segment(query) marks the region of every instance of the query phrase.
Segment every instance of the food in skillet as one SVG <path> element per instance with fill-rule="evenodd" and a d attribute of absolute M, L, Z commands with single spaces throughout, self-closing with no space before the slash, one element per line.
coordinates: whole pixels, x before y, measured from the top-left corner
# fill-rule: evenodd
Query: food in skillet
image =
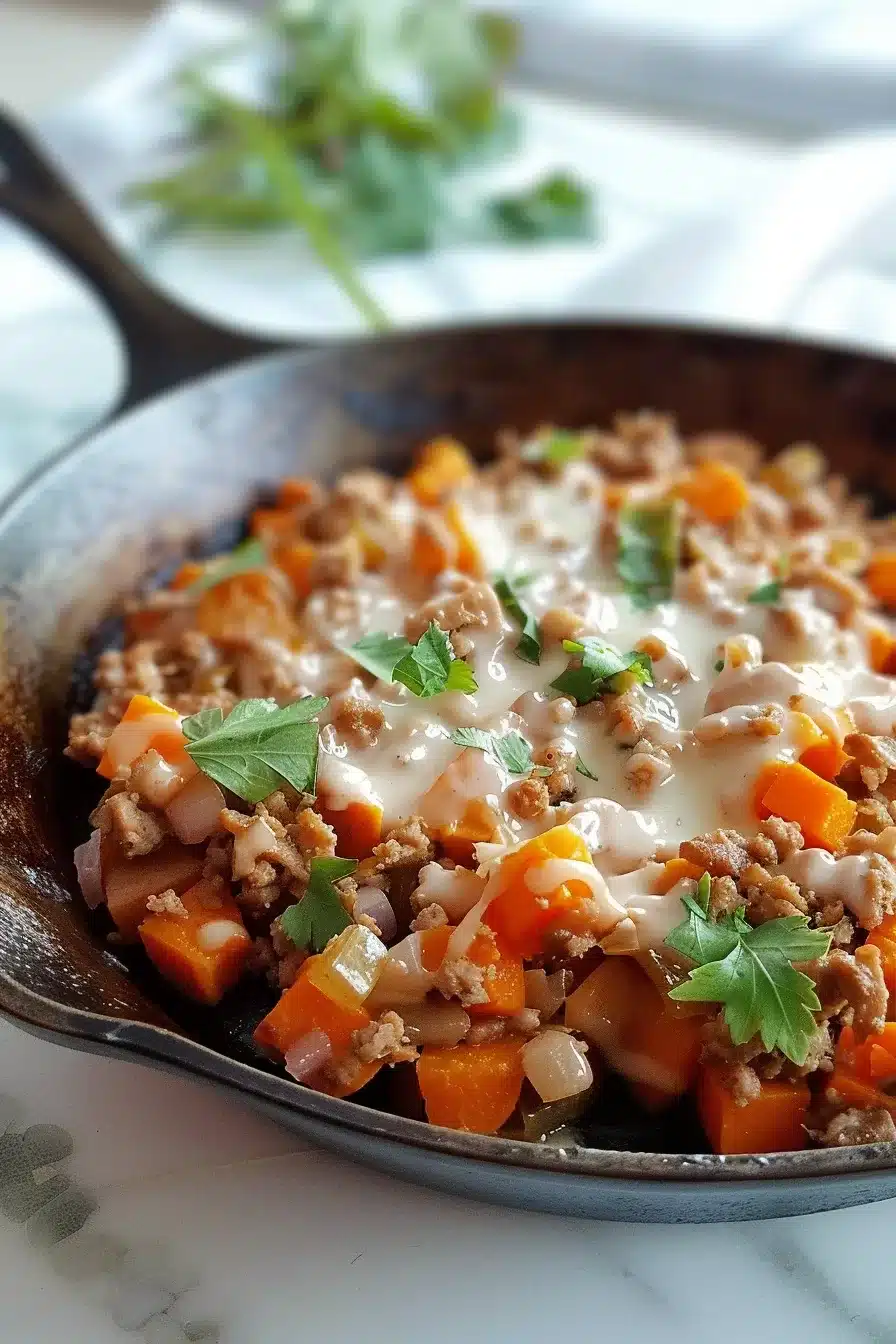
<path fill-rule="evenodd" d="M 141 943 L 160 974 L 198 1001 L 213 1006 L 243 977 L 266 977 L 278 995 L 255 1031 L 256 1044 L 300 1083 L 341 1098 L 356 1094 L 384 1067 L 403 1071 L 434 1125 L 542 1137 L 600 1107 L 608 1079 L 626 1079 L 633 1113 L 656 1113 L 691 1095 L 715 1152 L 759 1152 L 896 1139 L 896 849 L 896 642 L 885 610 L 896 605 L 896 529 L 871 519 L 811 446 L 793 445 L 764 466 L 757 446 L 731 433 L 682 440 L 663 416 L 619 415 L 611 432 L 539 430 L 527 438 L 503 437 L 496 460 L 481 468 L 450 438 L 424 444 L 404 480 L 365 470 L 347 474 L 330 490 L 302 478 L 284 481 L 274 504 L 251 514 L 249 539 L 225 557 L 183 565 L 169 586 L 132 605 L 124 650 L 99 657 L 95 708 L 72 719 L 69 752 L 109 782 L 75 858 L 87 903 L 106 906 L 120 941 Z"/>

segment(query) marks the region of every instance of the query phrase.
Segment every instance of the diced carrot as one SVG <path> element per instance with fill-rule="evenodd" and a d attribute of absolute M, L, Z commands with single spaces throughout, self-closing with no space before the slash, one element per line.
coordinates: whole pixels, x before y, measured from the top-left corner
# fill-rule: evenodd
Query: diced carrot
<path fill-rule="evenodd" d="M 574 879 L 558 882 L 557 886 L 548 892 L 534 891 L 528 883 L 530 875 L 554 859 L 572 860 L 593 867 L 590 853 L 581 835 L 569 826 L 560 824 L 527 842 L 519 849 L 508 854 L 502 861 L 500 872 L 500 890 L 485 912 L 485 921 L 499 936 L 506 947 L 525 959 L 541 952 L 546 932 L 562 923 L 568 929 L 583 904 L 592 894 L 587 881 Z"/>
<path fill-rule="evenodd" d="M 379 571 L 383 566 L 387 557 L 387 552 L 384 546 L 360 523 L 356 523 L 353 531 L 360 545 L 363 568 L 368 571 Z"/>
<path fill-rule="evenodd" d="M 836 741 L 825 734 L 821 742 L 806 749 L 800 756 L 800 763 L 815 774 L 828 781 L 833 781 L 851 758 Z"/>
<path fill-rule="evenodd" d="M 473 939 L 465 955 L 473 964 L 487 969 L 488 973 L 482 986 L 488 995 L 488 1002 L 470 1005 L 467 1010 L 472 1016 L 500 1016 L 513 1017 L 525 1007 L 525 984 L 523 960 L 501 945 L 497 939 L 481 932 Z M 449 939 L 455 926 L 444 926 L 422 931 L 420 938 L 421 961 L 425 970 L 436 972 L 444 959 Z"/>
<path fill-rule="evenodd" d="M 886 675 L 896 675 L 896 637 L 882 625 L 872 624 L 869 629 L 868 636 L 868 658 L 873 671 Z"/>
<path fill-rule="evenodd" d="M 170 764 L 183 771 L 185 780 L 196 773 L 196 766 L 184 750 L 186 742 L 177 711 L 149 696 L 138 694 L 132 697 L 122 718 L 107 740 L 104 753 L 97 767 L 97 773 L 107 779 L 113 778 L 119 768 L 130 765 L 147 750 L 154 749 Z"/>
<path fill-rule="evenodd" d="M 286 477 L 279 483 L 276 501 L 278 508 L 293 508 L 298 505 L 305 505 L 312 502 L 320 493 L 320 488 L 314 480 L 307 478 L 298 478 Z"/>
<path fill-rule="evenodd" d="M 604 503 L 607 510 L 613 512 L 619 510 L 625 503 L 628 497 L 630 486 L 624 483 L 612 482 L 607 482 L 604 487 Z"/>
<path fill-rule="evenodd" d="M 445 507 L 444 514 L 445 520 L 458 544 L 453 566 L 463 573 L 476 577 L 482 577 L 485 572 L 485 565 L 478 547 L 469 531 L 457 501 L 452 501 Z"/>
<path fill-rule="evenodd" d="M 308 1080 L 308 1085 L 315 1090 L 337 1098 L 344 1098 L 354 1094 L 371 1081 L 384 1065 L 382 1059 L 366 1063 L 359 1063 L 356 1071 L 345 1077 L 340 1076 L 338 1080 L 323 1071 L 316 1074 Z"/>
<path fill-rule="evenodd" d="M 407 476 L 407 481 L 413 494 L 421 504 L 431 506 L 439 504 L 453 490 L 472 479 L 475 473 L 475 464 L 466 449 L 450 437 L 438 438 L 423 446 L 418 455 L 416 463 Z"/>
<path fill-rule="evenodd" d="M 203 593 L 196 609 L 196 625 L 203 633 L 220 642 L 235 641 L 257 638 L 272 638 L 289 645 L 295 635 L 295 626 L 283 595 L 272 576 L 262 571 L 246 571 L 224 579 Z"/>
<path fill-rule="evenodd" d="M 891 998 L 891 1011 L 896 997 L 896 915 L 890 915 L 885 918 L 880 925 L 869 934 L 865 944 L 877 947 L 880 952 L 883 975 Z"/>
<path fill-rule="evenodd" d="M 761 797 L 761 805 L 770 813 L 798 823 L 807 846 L 824 848 L 832 852 L 840 848 L 855 823 L 857 806 L 841 788 L 815 774 L 797 761 L 780 765 Z"/>
<path fill-rule="evenodd" d="M 171 838 L 150 854 L 127 859 L 111 839 L 105 839 L 102 848 L 103 887 L 109 912 L 124 942 L 137 942 L 139 926 L 147 915 L 146 904 L 149 897 L 170 889 L 180 896 L 201 877 L 204 855 L 202 849 L 189 849 Z"/>
<path fill-rule="evenodd" d="M 197 561 L 186 561 L 179 567 L 172 580 L 170 586 L 174 591 L 182 591 L 191 586 L 201 578 L 205 571 L 205 566 Z"/>
<path fill-rule="evenodd" d="M 309 958 L 303 965 L 298 978 L 256 1028 L 254 1038 L 259 1044 L 285 1054 L 292 1044 L 312 1030 L 319 1030 L 327 1034 L 336 1057 L 350 1050 L 353 1032 L 371 1023 L 370 1015 L 362 1008 L 352 1009 L 339 1005 L 312 984 L 306 970 L 314 958 Z"/>
<path fill-rule="evenodd" d="M 896 1096 L 880 1090 L 874 1083 L 862 1080 L 836 1065 L 834 1070 L 828 1077 L 826 1090 L 837 1094 L 848 1106 L 864 1109 L 883 1107 L 896 1117 Z"/>
<path fill-rule="evenodd" d="M 704 1066 L 700 1074 L 697 1095 L 700 1118 L 714 1152 L 725 1155 L 793 1151 L 804 1148 L 806 1139 L 804 1124 L 810 1098 L 809 1088 L 805 1082 L 761 1081 L 759 1097 L 740 1107 L 724 1084 L 722 1070 L 714 1066 Z"/>
<path fill-rule="evenodd" d="M 451 1047 L 424 1047 L 417 1064 L 417 1077 L 429 1123 L 468 1132 L 493 1134 L 509 1119 L 518 1102 L 523 1082 L 522 1041 L 509 1039 L 481 1045 L 462 1044 Z"/>
<path fill-rule="evenodd" d="M 680 881 L 685 878 L 699 880 L 704 872 L 700 867 L 680 857 L 676 857 L 667 861 L 655 885 L 655 894 L 664 895 L 669 891 Z"/>
<path fill-rule="evenodd" d="M 470 866 L 474 860 L 476 844 L 492 841 L 495 837 L 498 821 L 491 807 L 482 799 L 474 799 L 467 803 L 461 820 L 438 828 L 436 837 L 447 858 L 464 866 Z"/>
<path fill-rule="evenodd" d="M 353 801 L 344 809 L 330 809 L 318 804 L 318 810 L 323 820 L 335 830 L 337 838 L 337 851 L 342 857 L 360 859 L 368 857 L 381 839 L 383 814 L 383 806 L 367 801 Z"/>
<path fill-rule="evenodd" d="M 456 543 L 446 528 L 437 529 L 427 523 L 418 524 L 413 533 L 410 562 L 412 573 L 420 578 L 433 579 L 454 563 L 456 555 Z"/>
<path fill-rule="evenodd" d="M 882 1032 L 867 1037 L 859 1043 L 852 1027 L 847 1025 L 842 1029 L 835 1051 L 834 1070 L 828 1081 L 828 1089 L 837 1093 L 847 1104 L 861 1108 L 884 1107 L 896 1116 L 896 1096 L 890 1086 L 896 1078 L 896 1022 L 888 1022 Z"/>
<path fill-rule="evenodd" d="M 297 598 L 304 599 L 308 597 L 313 588 L 313 573 L 318 549 L 310 542 L 299 540 L 279 546 L 274 555 L 274 562 L 288 577 Z"/>
<path fill-rule="evenodd" d="M 776 759 L 764 764 L 757 774 L 752 792 L 754 811 L 761 820 L 767 819 L 771 814 L 769 808 L 764 805 L 764 795 L 770 788 L 786 765 L 787 761 Z"/>
<path fill-rule="evenodd" d="M 896 549 L 883 548 L 874 552 L 865 575 L 865 582 L 874 597 L 883 605 L 889 607 L 896 607 Z"/>
<path fill-rule="evenodd" d="M 162 975 L 190 997 L 208 1005 L 215 1005 L 240 977 L 251 949 L 251 940 L 246 930 L 239 910 L 230 893 L 224 894 L 221 884 L 203 881 L 185 891 L 180 898 L 187 915 L 164 912 L 152 912 L 140 923 L 139 936 L 150 959 Z"/>
<path fill-rule="evenodd" d="M 748 504 L 750 496 L 748 484 L 740 472 L 726 463 L 708 460 L 698 464 L 674 488 L 673 493 L 687 502 L 691 507 L 711 521 L 717 523 L 726 523 L 735 518 Z"/>
<path fill-rule="evenodd" d="M 263 507 L 253 511 L 250 517 L 250 531 L 253 536 L 270 543 L 280 542 L 292 536 L 296 530 L 296 519 L 294 511 L 288 508 L 269 508 Z"/>
<path fill-rule="evenodd" d="M 662 1109 L 690 1090 L 696 1077 L 702 1048 L 705 1016 L 681 1016 L 666 1010 L 664 998 L 654 990 L 655 998 L 650 1011 L 639 1015 L 631 1024 L 624 1037 L 624 1047 L 634 1057 L 649 1061 L 649 1072 L 655 1075 L 654 1082 L 632 1081 L 632 1090 L 647 1110 L 655 1111 Z"/>

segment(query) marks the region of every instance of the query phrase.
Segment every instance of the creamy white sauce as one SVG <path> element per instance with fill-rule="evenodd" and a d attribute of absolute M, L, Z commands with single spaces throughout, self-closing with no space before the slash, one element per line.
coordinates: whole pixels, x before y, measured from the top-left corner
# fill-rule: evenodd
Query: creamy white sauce
<path fill-rule="evenodd" d="M 856 917 L 860 925 L 868 927 L 868 920 L 873 917 L 874 908 L 870 895 L 869 872 L 880 857 L 870 853 L 836 858 L 828 852 L 815 848 L 805 849 L 794 855 L 781 867 L 782 871 L 806 891 L 814 891 L 818 896 L 839 899 Z"/>
<path fill-rule="evenodd" d="M 234 940 L 245 942 L 249 940 L 249 936 L 245 928 L 235 921 L 227 919 L 214 919 L 203 924 L 197 932 L 197 942 L 203 952 L 212 953 L 219 950 Z"/>

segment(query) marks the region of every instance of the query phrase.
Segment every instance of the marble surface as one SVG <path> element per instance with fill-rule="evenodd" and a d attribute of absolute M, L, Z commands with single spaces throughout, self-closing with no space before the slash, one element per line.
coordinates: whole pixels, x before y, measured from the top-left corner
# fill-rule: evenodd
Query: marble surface
<path fill-rule="evenodd" d="M 412 1188 L 316 1151 L 214 1092 L 131 1065 L 68 1052 L 0 1023 L 0 1338 L 13 1344 L 183 1344 L 187 1339 L 237 1344 L 287 1344 L 322 1336 L 335 1344 L 454 1344 L 460 1338 L 530 1344 L 552 1337 L 711 1344 L 812 1337 L 814 1344 L 896 1341 L 896 1312 L 888 1262 L 896 1233 L 896 1205 L 888 1204 L 772 1224 L 673 1228 L 606 1225 L 493 1209 Z M 86 294 L 33 247 L 18 240 L 0 261 L 0 489 L 98 412 L 120 373 L 115 339 Z M 669 230 L 704 214 L 704 183 L 725 183 L 732 212 L 788 172 L 787 145 L 661 122 L 645 114 L 593 108 L 595 152 L 612 197 L 626 202 L 632 220 L 651 218 Z M 7 89 L 4 72 L 40 60 L 49 34 L 68 44 L 67 92 L 99 73 L 98 52 L 111 59 L 135 27 L 123 5 L 112 20 L 102 4 L 12 4 L 16 27 L 7 26 L 7 0 L 0 0 L 0 92 Z M 37 113 L 51 97 L 34 94 L 35 83 L 19 77 L 19 107 Z"/>

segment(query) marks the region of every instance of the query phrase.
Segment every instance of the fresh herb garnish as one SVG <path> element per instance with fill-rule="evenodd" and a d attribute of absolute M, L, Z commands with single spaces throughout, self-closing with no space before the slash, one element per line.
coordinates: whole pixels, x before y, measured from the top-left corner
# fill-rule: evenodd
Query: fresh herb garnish
<path fill-rule="evenodd" d="M 450 740 L 458 746 L 479 749 L 495 758 L 510 774 L 525 775 L 532 773 L 538 776 L 551 774 L 548 767 L 533 765 L 530 743 L 518 732 L 514 730 L 502 735 L 474 727 L 459 727 L 452 732 Z"/>
<path fill-rule="evenodd" d="M 723 659 L 718 659 L 714 664 L 714 672 L 717 674 L 722 672 L 724 668 L 725 664 Z"/>
<path fill-rule="evenodd" d="M 540 663 L 543 646 L 537 618 L 524 604 L 519 597 L 517 590 L 523 583 L 518 579 L 512 582 L 506 576 L 497 575 L 493 581 L 494 591 L 509 614 L 521 627 L 521 637 L 515 648 L 516 655 L 523 660 L 536 665 Z"/>
<path fill-rule="evenodd" d="M 418 698 L 427 698 L 446 691 L 460 691 L 469 695 L 479 689 L 472 670 L 463 660 L 455 657 L 447 635 L 433 622 L 414 645 L 402 636 L 389 636 L 381 632 L 367 635 L 342 650 L 375 676 L 385 681 L 402 683 Z"/>
<path fill-rule="evenodd" d="M 635 651 L 623 653 L 597 637 L 587 637 L 581 641 L 563 640 L 563 649 L 574 656 L 573 662 L 551 683 L 551 687 L 575 700 L 579 705 L 589 703 L 605 693 L 617 691 L 620 687 L 618 679 L 622 674 L 629 673 L 641 684 L 653 684 L 652 663 L 648 654 Z"/>
<path fill-rule="evenodd" d="M 283 911 L 279 918 L 280 928 L 298 948 L 308 948 L 315 953 L 322 952 L 330 940 L 349 926 L 352 922 L 341 901 L 334 882 L 354 873 L 358 866 L 357 860 L 334 857 L 316 857 L 311 859 L 308 885 L 302 900 Z"/>
<path fill-rule="evenodd" d="M 282 709 L 273 699 L 246 699 L 235 705 L 226 718 L 219 708 L 206 709 L 183 720 L 182 727 L 188 743 L 186 750 L 199 768 L 219 784 L 250 803 L 259 802 L 285 783 L 303 793 L 314 793 L 318 755 L 318 724 L 311 720 L 327 706 L 327 698 L 308 696 Z"/>
<path fill-rule="evenodd" d="M 567 173 L 555 172 L 528 189 L 498 198 L 491 205 L 491 215 L 507 238 L 523 241 L 542 239 L 570 239 L 588 236 L 592 230 L 591 200 L 588 191 Z"/>
<path fill-rule="evenodd" d="M 781 593 L 781 581 L 775 580 L 762 585 L 749 594 L 747 601 L 753 604 L 774 604 L 780 601 Z"/>
<path fill-rule="evenodd" d="M 634 606 L 643 610 L 670 598 L 679 556 L 679 512 L 675 501 L 661 501 L 656 503 L 627 505 L 620 511 L 617 565 L 617 571 Z"/>
<path fill-rule="evenodd" d="M 267 553 L 264 544 L 257 538 L 247 538 L 227 554 L 216 558 L 206 564 L 202 573 L 185 589 L 189 595 L 200 594 L 227 579 L 243 573 L 254 571 L 264 568 L 267 563 Z"/>
<path fill-rule="evenodd" d="M 598 776 L 591 771 L 584 762 L 578 750 L 576 753 L 576 765 L 575 763 L 576 772 L 582 775 L 591 781 L 598 782 Z"/>
<path fill-rule="evenodd" d="M 826 955 L 832 942 L 829 934 L 809 928 L 807 917 L 799 915 L 777 918 L 755 927 L 746 922 L 742 908 L 713 922 L 709 914 L 710 879 L 706 873 L 700 879 L 696 898 L 682 897 L 688 917 L 666 937 L 666 944 L 697 963 L 688 980 L 669 992 L 672 1000 L 723 1003 L 725 1019 L 734 1045 L 744 1044 L 759 1033 L 765 1051 L 779 1050 L 798 1066 L 804 1063 L 815 1027 L 813 1014 L 821 1008 L 813 981 L 792 964 L 813 961 Z"/>
<path fill-rule="evenodd" d="M 517 48 L 517 27 L 506 15 L 476 12 L 467 0 L 411 0 L 389 5 L 362 0 L 280 0 L 252 25 L 244 41 L 209 53 L 176 76 L 191 154 L 186 164 L 170 175 L 133 187 L 129 198 L 156 206 L 173 228 L 257 230 L 288 227 L 297 229 L 371 326 L 382 327 L 387 319 L 357 274 L 355 259 L 424 251 L 447 243 L 579 235 L 593 226 L 588 190 L 557 171 L 519 195 L 492 202 L 482 192 L 461 204 L 452 192 L 452 177 L 479 157 L 506 150 L 517 137 L 517 120 L 502 96 L 501 83 Z M 217 68 L 236 54 L 249 66 L 260 87 L 250 97 L 225 92 L 226 74 Z"/>
<path fill-rule="evenodd" d="M 586 435 L 558 429 L 548 429 L 534 435 L 522 446 L 521 459 L 527 462 L 559 467 L 584 456 L 587 440 Z"/>

